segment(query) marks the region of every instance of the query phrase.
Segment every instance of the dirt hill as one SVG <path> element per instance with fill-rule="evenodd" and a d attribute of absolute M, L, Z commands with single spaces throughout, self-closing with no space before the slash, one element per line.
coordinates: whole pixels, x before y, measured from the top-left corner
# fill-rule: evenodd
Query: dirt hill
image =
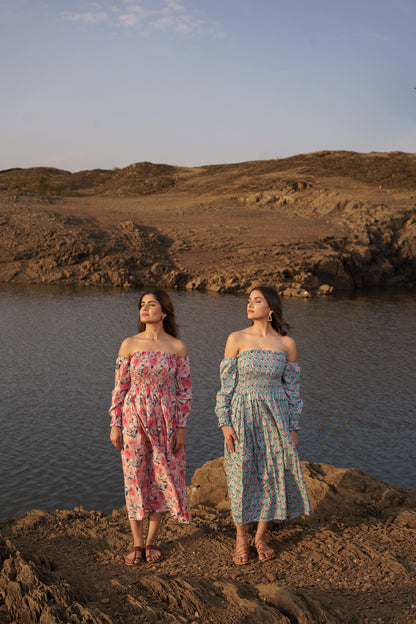
<path fill-rule="evenodd" d="M 282 159 L 190 168 L 139 162 L 120 170 L 96 170 L 73 173 L 51 168 L 13 169 L 0 172 L 0 281 L 19 283 L 53 283 L 136 287 L 155 285 L 170 288 L 210 289 L 221 292 L 244 292 L 256 281 L 272 282 L 286 295 L 308 296 L 371 286 L 414 286 L 416 282 L 416 154 L 398 153 L 319 152 Z"/>

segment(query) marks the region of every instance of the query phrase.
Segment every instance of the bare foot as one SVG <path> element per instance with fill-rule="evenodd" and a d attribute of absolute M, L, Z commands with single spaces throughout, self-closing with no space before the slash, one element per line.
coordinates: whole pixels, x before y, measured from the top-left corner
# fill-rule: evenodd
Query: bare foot
<path fill-rule="evenodd" d="M 275 551 L 266 543 L 264 539 L 260 539 L 262 540 L 255 541 L 255 545 L 260 562 L 264 562 L 268 560 L 273 559 L 276 555 Z"/>
<path fill-rule="evenodd" d="M 125 558 L 125 561 L 126 565 L 138 565 L 143 557 L 144 549 L 143 547 L 135 546 L 133 546 L 129 551 Z"/>
<path fill-rule="evenodd" d="M 248 539 L 248 535 L 240 537 L 238 536 L 236 539 L 236 546 L 233 555 L 233 562 L 237 565 L 243 565 L 249 563 L 250 559 L 249 552 Z"/>
<path fill-rule="evenodd" d="M 151 544 L 147 544 L 146 547 L 146 561 L 152 563 L 156 562 L 162 559 L 162 554 L 160 549 L 155 545 Z"/>

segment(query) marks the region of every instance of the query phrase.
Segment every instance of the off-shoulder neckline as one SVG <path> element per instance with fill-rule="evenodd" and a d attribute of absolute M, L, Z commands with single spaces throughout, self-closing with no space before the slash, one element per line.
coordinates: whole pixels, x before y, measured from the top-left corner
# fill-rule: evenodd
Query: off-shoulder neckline
<path fill-rule="evenodd" d="M 245 353 L 254 352 L 258 352 L 273 353 L 285 355 L 287 358 L 288 356 L 287 352 L 281 350 L 265 349 L 246 349 L 241 351 L 240 351 L 238 355 L 235 357 L 237 357 Z"/>
<path fill-rule="evenodd" d="M 138 354 L 145 354 L 160 355 L 164 354 L 165 355 L 169 355 L 174 356 L 178 359 L 182 359 L 190 356 L 187 355 L 183 356 L 178 356 L 176 353 L 167 351 L 152 350 L 146 351 L 148 350 L 136 350 L 136 351 L 130 354 L 126 357 L 127 356 L 117 356 L 120 357 L 124 357 L 124 359 L 131 358 Z"/>
<path fill-rule="evenodd" d="M 241 356 L 246 353 L 256 352 L 273 353 L 274 353 L 285 356 L 287 359 L 288 355 L 287 352 L 279 350 L 265 349 L 247 349 L 242 351 L 241 351 L 235 356 L 228 358 L 224 358 L 224 360 L 230 360 L 239 358 Z"/>

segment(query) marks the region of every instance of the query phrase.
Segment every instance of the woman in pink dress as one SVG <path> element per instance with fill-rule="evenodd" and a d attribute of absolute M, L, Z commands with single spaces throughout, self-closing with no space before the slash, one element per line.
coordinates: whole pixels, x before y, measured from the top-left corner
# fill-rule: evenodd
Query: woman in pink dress
<path fill-rule="evenodd" d="M 126 504 L 133 537 L 133 546 L 125 558 L 126 565 L 138 565 L 144 556 L 148 562 L 156 562 L 162 558 L 162 554 L 155 542 L 163 514 L 168 512 L 180 522 L 189 523 L 189 515 L 185 479 L 185 429 L 192 396 L 189 359 L 186 345 L 178 339 L 172 301 L 165 291 L 155 290 L 143 294 L 139 302 L 139 333 L 122 341 L 116 364 L 115 381 L 110 411 L 111 421 L 110 441 L 121 453 L 125 485 Z M 148 532 L 145 540 L 142 526 L 147 512 L 149 513 Z"/>

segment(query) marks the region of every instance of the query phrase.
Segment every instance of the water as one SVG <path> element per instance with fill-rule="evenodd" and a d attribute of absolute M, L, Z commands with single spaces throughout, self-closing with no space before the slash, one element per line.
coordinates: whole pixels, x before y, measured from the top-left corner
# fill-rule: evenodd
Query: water
<path fill-rule="evenodd" d="M 31 509 L 72 508 L 79 505 L 108 512 L 124 504 L 122 472 L 119 455 L 109 442 L 108 409 L 113 384 L 115 360 L 122 338 L 136 333 L 138 293 L 43 287 L 4 286 L 0 287 L 0 353 L 2 365 L 2 382 L 0 398 L 0 418 L 1 432 L 0 517 L 4 519 Z M 302 393 L 305 403 L 299 449 L 302 459 L 361 469 L 393 484 L 416 487 L 415 375 L 416 345 L 416 294 L 408 293 L 362 295 L 300 300 L 284 300 L 285 315 L 293 327 L 302 369 Z M 187 434 L 188 483 L 196 468 L 223 453 L 222 432 L 217 428 L 214 412 L 215 396 L 219 387 L 218 368 L 228 333 L 246 325 L 245 297 L 204 293 L 172 293 L 183 341 L 187 343 L 191 358 L 195 399 Z"/>

